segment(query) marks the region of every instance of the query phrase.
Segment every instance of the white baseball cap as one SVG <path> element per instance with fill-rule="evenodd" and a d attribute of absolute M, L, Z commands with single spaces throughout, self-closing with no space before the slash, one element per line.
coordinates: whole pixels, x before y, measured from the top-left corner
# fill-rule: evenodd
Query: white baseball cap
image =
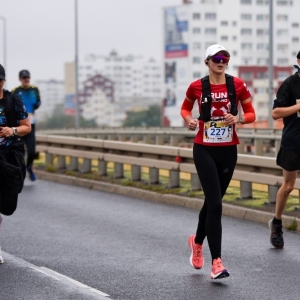
<path fill-rule="evenodd" d="M 206 59 L 209 57 L 210 57 L 221 51 L 222 51 L 226 52 L 229 57 L 230 57 L 230 56 L 229 52 L 225 49 L 225 47 L 219 44 L 214 44 L 207 48 L 205 55 Z"/>

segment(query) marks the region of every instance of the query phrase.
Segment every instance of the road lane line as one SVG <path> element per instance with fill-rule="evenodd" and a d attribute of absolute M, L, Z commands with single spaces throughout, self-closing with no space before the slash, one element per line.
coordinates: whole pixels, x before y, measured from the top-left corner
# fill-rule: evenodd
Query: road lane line
<path fill-rule="evenodd" d="M 98 295 L 99 299 L 104 299 L 108 300 L 109 295 L 101 291 L 84 284 L 67 276 L 50 269 L 45 267 L 39 267 L 33 264 L 13 255 L 3 251 L 2 252 L 8 261 L 10 260 L 23 267 L 25 267 L 29 268 L 50 278 L 60 282 L 62 284 L 69 287 L 78 289 L 85 294 L 90 295 Z"/>

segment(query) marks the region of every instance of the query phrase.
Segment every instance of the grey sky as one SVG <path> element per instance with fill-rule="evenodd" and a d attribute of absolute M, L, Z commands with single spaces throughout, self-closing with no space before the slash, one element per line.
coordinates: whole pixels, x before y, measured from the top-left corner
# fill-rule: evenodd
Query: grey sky
<path fill-rule="evenodd" d="M 33 81 L 39 79 L 63 79 L 63 63 L 74 59 L 74 0 L 0 0 L 0 15 L 7 18 L 8 40 L 7 50 L 8 54 L 7 77 L 6 88 L 11 88 L 18 84 L 18 70 L 25 68 L 31 71 Z M 161 59 L 162 53 L 162 7 L 181 4 L 182 0 L 79 0 L 79 32 L 80 54 L 83 55 L 89 53 L 105 54 L 114 49 L 125 54 L 136 54 Z M 2 23 L 0 20 L 0 64 L 2 60 Z"/>

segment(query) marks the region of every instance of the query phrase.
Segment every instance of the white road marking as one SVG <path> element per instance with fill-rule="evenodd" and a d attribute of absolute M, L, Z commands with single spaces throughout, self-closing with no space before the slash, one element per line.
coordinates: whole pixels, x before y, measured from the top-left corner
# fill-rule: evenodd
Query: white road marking
<path fill-rule="evenodd" d="M 21 266 L 29 268 L 33 270 L 53 279 L 60 282 L 61 284 L 78 289 L 85 294 L 94 295 L 98 295 L 99 299 L 110 299 L 108 294 L 84 284 L 69 277 L 45 267 L 39 267 L 13 255 L 2 251 L 2 252 L 5 257 L 7 262 L 5 263 L 9 263 L 9 260 L 15 262 Z"/>

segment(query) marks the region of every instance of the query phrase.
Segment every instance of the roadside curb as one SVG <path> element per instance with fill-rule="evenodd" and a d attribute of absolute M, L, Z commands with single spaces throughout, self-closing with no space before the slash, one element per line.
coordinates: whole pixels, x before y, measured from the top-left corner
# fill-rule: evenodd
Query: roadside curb
<path fill-rule="evenodd" d="M 37 178 L 58 183 L 83 187 L 89 189 L 122 195 L 136 198 L 150 201 L 164 203 L 179 206 L 200 210 L 204 202 L 204 200 L 170 194 L 162 194 L 137 188 L 133 187 L 122 186 L 120 185 L 104 182 L 81 178 L 47 172 L 39 170 L 35 170 Z M 223 203 L 223 215 L 235 218 L 261 223 L 268 224 L 269 220 L 275 217 L 273 213 L 237 206 L 225 203 Z M 284 228 L 285 227 L 289 226 L 294 219 L 298 223 L 297 231 L 300 231 L 300 219 L 289 216 L 283 216 L 282 220 Z"/>

